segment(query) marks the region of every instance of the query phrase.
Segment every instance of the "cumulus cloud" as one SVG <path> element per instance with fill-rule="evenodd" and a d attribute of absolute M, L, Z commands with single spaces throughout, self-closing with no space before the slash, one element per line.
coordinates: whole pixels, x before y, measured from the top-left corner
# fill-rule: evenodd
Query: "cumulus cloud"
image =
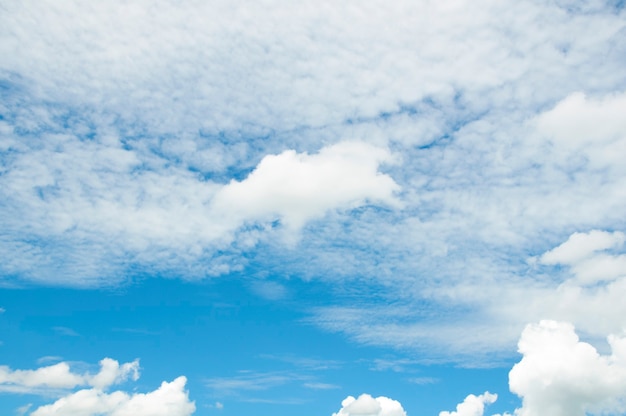
<path fill-rule="evenodd" d="M 12 370 L 5 366 L 0 366 L 0 391 L 18 393 L 25 393 L 63 396 L 51 404 L 42 405 L 30 413 L 31 404 L 22 407 L 22 412 L 34 416 L 189 416 L 195 411 L 195 403 L 189 400 L 188 393 L 185 389 L 186 378 L 182 376 L 170 382 L 163 382 L 159 388 L 147 393 L 134 393 L 130 394 L 120 390 L 111 392 L 106 392 L 111 386 L 130 380 L 136 381 L 139 377 L 139 360 L 122 364 L 110 358 L 106 358 L 100 361 L 100 371 L 96 373 L 80 373 L 72 371 L 67 361 L 33 370 Z M 66 392 L 84 386 L 91 387 L 68 393 Z"/>
<path fill-rule="evenodd" d="M 497 399 L 497 395 L 486 392 L 478 396 L 471 394 L 466 397 L 463 402 L 457 405 L 456 410 L 451 412 L 447 411 L 443 411 L 439 413 L 439 416 L 483 416 L 485 407 L 485 405 L 494 403 Z"/>
<path fill-rule="evenodd" d="M 333 413 L 333 416 L 406 416 L 406 413 L 399 402 L 389 398 L 382 396 L 375 398 L 367 394 L 361 394 L 356 400 L 353 396 L 349 396 L 342 401 L 342 407 L 337 413 Z"/>
<path fill-rule="evenodd" d="M 400 204 L 393 194 L 400 189 L 390 176 L 379 172 L 379 164 L 393 160 L 388 150 L 372 146 L 362 142 L 343 142 L 321 149 L 318 154 L 299 154 L 294 151 L 288 151 L 263 158 L 254 171 L 244 181 L 233 181 L 218 191 L 210 206 L 220 216 L 225 216 L 238 225 L 246 221 L 270 218 L 277 215 L 290 228 L 300 228 L 310 219 L 321 217 L 328 210 L 338 208 L 352 208 L 362 205 L 368 201 L 385 203 L 396 207 Z"/>
<path fill-rule="evenodd" d="M 90 386 L 101 390 L 128 379 L 137 380 L 139 376 L 139 360 L 120 365 L 118 361 L 105 357 L 100 363 L 100 371 L 94 374 L 88 373 L 80 374 L 72 371 L 68 362 L 62 362 L 32 370 L 12 370 L 6 366 L 0 366 L 0 391 L 23 392 L 36 392 L 45 389 L 70 389 L 80 386 Z"/>
<path fill-rule="evenodd" d="M 195 413 L 195 404 L 189 401 L 188 393 L 185 389 L 186 378 L 182 376 L 170 382 L 163 382 L 159 388 L 149 393 L 138 393 L 130 394 L 120 391 L 106 393 L 99 389 L 91 389 L 81 390 L 61 398 L 52 404 L 41 406 L 31 413 L 31 416 L 187 416 Z"/>
<path fill-rule="evenodd" d="M 546 320 L 536 324 L 530 324 L 523 331 L 519 341 L 519 351 L 524 357 L 511 370 L 509 376 L 510 390 L 522 398 L 523 406 L 514 413 L 518 416 L 539 416 L 547 414 L 557 416 L 578 416 L 623 413 L 626 409 L 626 337 L 612 335 L 607 338 L 611 351 L 611 355 L 602 355 L 591 345 L 580 340 L 571 324 Z"/>

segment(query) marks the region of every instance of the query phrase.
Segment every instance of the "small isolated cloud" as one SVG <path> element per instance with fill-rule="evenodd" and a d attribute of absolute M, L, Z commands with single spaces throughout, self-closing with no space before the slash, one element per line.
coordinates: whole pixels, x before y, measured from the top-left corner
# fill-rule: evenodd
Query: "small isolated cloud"
<path fill-rule="evenodd" d="M 623 246 L 626 239 L 624 232 L 610 232 L 593 230 L 588 233 L 573 233 L 567 241 L 555 248 L 543 254 L 539 259 L 542 264 L 551 265 L 565 265 L 571 267 L 578 283 L 587 284 L 593 284 L 604 281 L 611 281 L 626 275 L 626 254 L 616 255 L 601 252 Z"/>
<path fill-rule="evenodd" d="M 61 335 L 74 337 L 78 337 L 81 335 L 74 330 L 70 328 L 61 326 L 56 326 L 51 329 L 53 330 L 57 333 Z"/>
<path fill-rule="evenodd" d="M 6 366 L 0 366 L 0 391 L 37 393 L 47 389 L 70 389 L 82 386 L 90 386 L 100 390 L 105 389 L 114 384 L 122 382 L 128 379 L 137 380 L 139 376 L 139 360 L 120 365 L 118 361 L 108 358 L 100 361 L 100 371 L 95 374 L 86 373 L 80 374 L 73 372 L 66 361 L 32 370 L 12 370 Z"/>
<path fill-rule="evenodd" d="M 483 416 L 485 407 L 486 405 L 494 403 L 497 399 L 497 395 L 486 392 L 478 396 L 471 394 L 466 397 L 463 402 L 458 404 L 455 411 L 450 412 L 448 411 L 443 411 L 439 413 L 439 416 Z"/>
<path fill-rule="evenodd" d="M 333 384 L 317 382 L 311 382 L 309 383 L 304 383 L 303 386 L 309 389 L 318 390 L 325 390 L 336 389 L 340 388 L 340 386 Z"/>
<path fill-rule="evenodd" d="M 4 313 L 6 310 L 5 308 L 1 307 L 0 308 L 0 314 Z"/>
<path fill-rule="evenodd" d="M 382 396 L 374 398 L 368 394 L 361 394 L 356 400 L 353 396 L 349 396 L 342 401 L 342 407 L 338 413 L 334 413 L 333 416 L 407 416 L 401 404 L 398 401 Z"/>
<path fill-rule="evenodd" d="M 328 210 L 357 207 L 369 201 L 385 203 L 394 206 L 399 206 L 399 202 L 394 195 L 400 188 L 389 175 L 378 172 L 380 164 L 393 161 L 391 153 L 386 149 L 359 142 L 343 142 L 323 148 L 316 154 L 299 153 L 289 150 L 277 155 L 269 155 L 263 158 L 254 171 L 243 181 L 232 181 L 217 192 L 211 205 L 217 217 L 224 217 L 231 227 L 235 228 L 248 221 L 273 219 L 277 216 L 289 229 L 298 229 L 311 219 L 321 218 Z"/>
<path fill-rule="evenodd" d="M 578 416 L 608 414 L 623 414 L 626 410 L 626 341 L 626 337 L 608 336 L 608 342 L 612 351 L 611 355 L 600 355 L 592 345 L 580 341 L 575 332 L 574 326 L 568 323 L 544 320 L 537 324 L 527 325 L 519 340 L 519 351 L 523 356 L 522 360 L 514 366 L 509 375 L 510 390 L 522 398 L 522 408 L 516 410 L 515 416 Z"/>
<path fill-rule="evenodd" d="M 419 385 L 426 385 L 435 384 L 441 381 L 437 378 L 431 377 L 414 377 L 407 380 L 411 383 Z"/>
<path fill-rule="evenodd" d="M 171 416 L 187 416 L 195 413 L 195 403 L 189 401 L 188 393 L 185 389 L 186 378 L 182 376 L 171 382 L 163 382 L 159 388 L 149 393 L 137 393 L 130 395 L 121 391 L 106 393 L 98 389 L 85 389 L 63 397 L 52 404 L 39 407 L 30 416 L 66 416 L 70 415 L 93 416 Z"/>
<path fill-rule="evenodd" d="M 215 406 L 216 409 L 220 410 L 224 408 L 224 407 L 223 403 L 222 403 L 218 401 L 219 402 L 216 402 L 214 406 Z"/>

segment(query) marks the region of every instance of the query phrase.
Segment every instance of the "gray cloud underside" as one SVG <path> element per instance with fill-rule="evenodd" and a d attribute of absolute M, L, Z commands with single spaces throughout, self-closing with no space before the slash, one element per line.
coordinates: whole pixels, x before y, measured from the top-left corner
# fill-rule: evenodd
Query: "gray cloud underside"
<path fill-rule="evenodd" d="M 562 244 L 575 232 L 624 229 L 626 164 L 620 158 L 626 148 L 623 119 L 626 84 L 626 12 L 611 2 L 483 2 L 381 2 L 233 4 L 141 3 L 21 2 L 3 6 L 0 25 L 0 69 L 0 226 L 1 284 L 12 285 L 27 281 L 82 286 L 116 285 L 134 273 L 162 273 L 194 279 L 248 269 L 245 255 L 253 252 L 256 263 L 275 274 L 328 281 L 339 298 L 351 299 L 349 306 L 316 309 L 311 320 L 328 329 L 344 332 L 361 341 L 421 350 L 444 344 L 457 359 L 511 348 L 524 323 L 541 318 L 567 319 L 592 335 L 602 336 L 623 326 L 623 302 L 610 303 L 624 294 L 623 275 L 590 288 L 571 278 L 577 271 L 527 260 Z M 323 188 L 302 197 L 323 202 L 311 213 L 295 203 L 287 208 L 271 206 L 224 220 L 215 200 L 229 185 L 243 187 L 251 172 L 281 172 L 267 168 L 267 161 L 294 162 L 330 192 L 337 179 L 357 177 L 364 160 L 368 187 L 327 199 Z M 342 143 L 356 143 L 356 148 L 342 154 Z M 290 204 L 303 195 L 286 193 Z M 289 189 L 302 190 L 306 179 Z"/>

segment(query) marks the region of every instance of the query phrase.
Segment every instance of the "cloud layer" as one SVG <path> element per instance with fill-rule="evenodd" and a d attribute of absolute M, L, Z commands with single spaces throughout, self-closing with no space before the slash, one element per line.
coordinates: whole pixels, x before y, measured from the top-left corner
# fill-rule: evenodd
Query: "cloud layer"
<path fill-rule="evenodd" d="M 251 257 L 259 269 L 276 271 L 275 275 L 318 279 L 328 285 L 329 307 L 312 311 L 311 321 L 328 330 L 343 332 L 360 342 L 407 348 L 437 358 L 477 365 L 509 353 L 525 323 L 545 318 L 568 320 L 595 337 L 623 326 L 622 304 L 624 259 L 619 245 L 596 250 L 593 256 L 568 264 L 547 253 L 576 233 L 623 233 L 626 169 L 621 157 L 626 148 L 623 116 L 626 93 L 625 8 L 613 1 L 576 2 L 496 1 L 413 2 L 349 1 L 340 4 L 306 1 L 295 6 L 277 0 L 242 7 L 238 2 L 150 2 L 87 4 L 77 1 L 28 1 L 7 5 L 0 18 L 0 67 L 0 200 L 0 284 L 7 286 L 34 282 L 89 287 L 118 285 L 136 273 L 199 279 L 249 270 Z M 359 287 L 359 301 L 346 305 L 337 286 Z"/>
<path fill-rule="evenodd" d="M 509 375 L 510 390 L 523 398 L 523 407 L 514 414 L 521 416 L 536 416 L 548 414 L 556 416 L 583 416 L 589 414 L 622 414 L 626 409 L 626 338 L 612 335 L 607 338 L 611 351 L 611 355 L 602 355 L 590 344 L 580 341 L 571 324 L 552 321 L 542 321 L 538 324 L 528 325 L 522 334 L 519 343 L 519 351 L 523 356 L 522 360 L 514 366 Z"/>

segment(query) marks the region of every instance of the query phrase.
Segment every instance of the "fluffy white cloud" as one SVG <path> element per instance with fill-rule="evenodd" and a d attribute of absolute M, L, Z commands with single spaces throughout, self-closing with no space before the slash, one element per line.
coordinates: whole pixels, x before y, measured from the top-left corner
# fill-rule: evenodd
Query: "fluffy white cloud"
<path fill-rule="evenodd" d="M 0 366 L 0 391 L 27 392 L 36 392 L 45 389 L 70 389 L 80 386 L 92 386 L 97 389 L 105 389 L 114 384 L 122 382 L 128 379 L 137 380 L 139 376 L 139 360 L 120 365 L 118 361 L 108 358 L 100 361 L 100 371 L 95 374 L 86 373 L 80 374 L 72 371 L 68 362 L 63 362 L 33 370 L 12 370 L 6 366 Z"/>
<path fill-rule="evenodd" d="M 543 254 L 539 260 L 544 264 L 565 264 L 570 265 L 575 264 L 587 258 L 595 252 L 621 246 L 625 242 L 626 238 L 623 232 L 610 232 L 598 230 L 593 230 L 587 233 L 575 233 L 570 236 L 567 241 L 555 248 Z"/>
<path fill-rule="evenodd" d="M 338 412 L 333 414 L 333 416 L 406 416 L 406 413 L 399 402 L 389 398 L 382 396 L 375 398 L 367 394 L 361 394 L 356 400 L 353 396 L 349 396 L 342 401 L 342 407 Z"/>
<path fill-rule="evenodd" d="M 604 231 L 593 230 L 588 233 L 573 233 L 566 242 L 542 255 L 539 259 L 541 263 L 549 265 L 566 265 L 571 267 L 577 282 L 583 284 L 594 284 L 604 281 L 610 281 L 626 276 L 626 254 L 610 254 L 597 252 L 623 246 L 626 238 L 623 232 L 616 231 L 611 233 Z"/>
<path fill-rule="evenodd" d="M 322 216 L 326 211 L 337 208 L 354 208 L 362 205 L 367 201 L 380 202 L 396 206 L 400 204 L 393 194 L 400 188 L 389 175 L 379 173 L 379 164 L 392 161 L 390 151 L 360 142 L 344 142 L 321 149 L 318 154 L 299 154 L 294 151 L 288 151 L 263 158 L 254 171 L 243 181 L 233 181 L 219 190 L 211 203 L 211 207 L 218 217 L 225 217 L 237 225 L 252 220 L 280 217 L 289 228 L 300 228 L 308 220 Z"/>
<path fill-rule="evenodd" d="M 355 340 L 470 357 L 510 351 L 523 324 L 546 316 L 584 324 L 584 329 L 602 331 L 623 325 L 623 259 L 608 252 L 585 264 L 570 265 L 579 278 L 565 287 L 559 276 L 546 278 L 543 267 L 528 266 L 524 259 L 559 244 L 573 230 L 624 229 L 626 171 L 623 109 L 626 92 L 625 10 L 613 1 L 578 2 L 496 1 L 387 1 L 289 2 L 271 0 L 242 7 L 234 1 L 190 2 L 67 2 L 27 0 L 5 6 L 0 20 L 0 76 L 2 88 L 0 142 L 0 275 L 5 279 L 83 286 L 112 285 L 132 271 L 200 278 L 242 270 L 249 258 L 277 275 L 315 277 L 335 287 L 333 279 L 359 279 L 366 294 L 337 314 L 335 304 L 318 321 L 326 328 L 351 334 Z M 287 250 L 274 220 L 305 233 L 296 250 Z M 257 292 L 279 299 L 280 286 Z M 400 188 L 403 210 L 398 209 L 394 192 Z M 402 155 L 402 163 L 390 163 L 389 154 Z M 257 249 L 253 257 L 241 253 Z"/>
<path fill-rule="evenodd" d="M 626 338 L 612 335 L 607 338 L 611 351 L 611 355 L 602 355 L 590 344 L 580 341 L 572 324 L 553 321 L 542 321 L 538 324 L 528 325 L 523 332 L 519 341 L 519 351 L 523 356 L 522 360 L 514 366 L 509 375 L 510 390 L 522 398 L 523 406 L 514 413 L 519 416 L 540 416 L 549 414 L 555 416 L 584 416 L 588 414 L 622 414 L 626 408 Z"/>
<path fill-rule="evenodd" d="M 550 137 L 561 149 L 568 150 L 562 155 L 568 157 L 571 151 L 581 153 L 587 156 L 595 168 L 610 166 L 619 167 L 620 159 L 619 155 L 626 151 L 626 122 L 623 115 L 626 111 L 626 93 L 622 92 L 595 99 L 588 98 L 582 93 L 578 92 L 572 94 L 560 102 L 552 109 L 540 115 L 536 121 L 539 130 Z"/>
<path fill-rule="evenodd" d="M 478 396 L 471 394 L 466 397 L 463 402 L 458 404 L 455 411 L 450 412 L 448 411 L 443 411 L 439 413 L 439 416 L 483 416 L 485 407 L 485 405 L 494 403 L 497 399 L 497 395 L 487 392 L 486 392 Z"/>
<path fill-rule="evenodd" d="M 97 388 L 82 390 L 61 398 L 52 404 L 40 407 L 30 414 L 33 416 L 187 416 L 195 413 L 195 404 L 189 400 L 188 393 L 185 389 L 186 378 L 181 376 L 170 382 L 163 382 L 159 388 L 149 393 L 136 393 L 130 394 L 120 391 L 106 393 Z"/>

